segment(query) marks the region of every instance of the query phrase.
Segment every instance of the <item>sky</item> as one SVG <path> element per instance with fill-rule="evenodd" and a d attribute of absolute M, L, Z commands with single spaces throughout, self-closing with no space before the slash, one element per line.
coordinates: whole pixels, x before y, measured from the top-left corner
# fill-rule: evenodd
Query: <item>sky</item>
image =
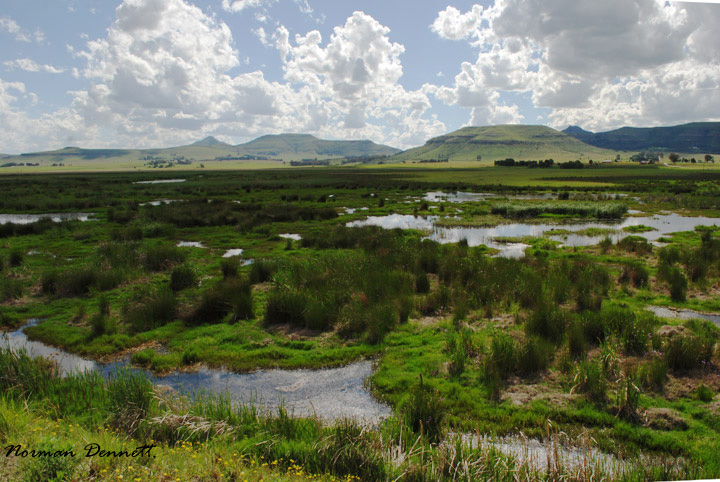
<path fill-rule="evenodd" d="M 720 119 L 720 3 L 653 0 L 363 0 L 7 0 L 0 7 L 0 153 L 18 153 L 61 148 L 65 146 L 139 148 L 185 145 L 210 135 L 234 145 L 266 134 L 307 133 L 326 139 L 366 139 L 400 148 L 422 145 L 428 139 L 469 125 L 540 124 L 562 129 L 574 124 L 595 132 L 627 126 L 643 127 Z"/>

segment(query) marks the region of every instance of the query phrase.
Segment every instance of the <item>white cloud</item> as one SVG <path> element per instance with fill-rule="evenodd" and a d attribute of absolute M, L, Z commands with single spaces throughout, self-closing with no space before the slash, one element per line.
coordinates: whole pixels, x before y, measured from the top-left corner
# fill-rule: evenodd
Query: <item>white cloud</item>
<path fill-rule="evenodd" d="M 627 125 L 654 125 L 660 123 L 676 123 L 700 119 L 720 119 L 720 114 L 707 106 L 706 101 L 717 106 L 717 93 L 720 89 L 720 47 L 716 39 L 720 23 L 720 6 L 665 2 L 661 0 L 524 0 L 497 0 L 490 8 L 482 9 L 477 5 L 464 14 L 451 7 L 440 12 L 431 29 L 444 39 L 465 39 L 478 48 L 478 57 L 474 63 L 463 62 L 452 86 L 435 89 L 435 96 L 445 102 L 475 108 L 470 120 L 519 119 L 512 107 L 493 107 L 493 95 L 502 92 L 530 92 L 534 106 L 552 109 L 548 119 L 553 126 L 562 127 L 572 123 L 595 129 L 607 129 Z M 495 113 L 489 114 L 478 107 L 484 107 L 483 91 Z"/>
<path fill-rule="evenodd" d="M 321 32 L 312 31 L 304 35 L 296 35 L 293 43 L 286 28 L 280 27 L 274 35 L 276 45 L 284 60 L 285 78 L 290 84 L 299 86 L 312 97 L 312 106 L 322 105 L 326 125 L 317 131 L 333 137 L 363 137 L 383 140 L 403 147 L 425 141 L 429 137 L 442 133 L 444 125 L 435 118 L 427 119 L 424 115 L 431 105 L 425 91 L 406 91 L 399 82 L 403 72 L 400 57 L 404 50 L 402 45 L 391 41 L 388 36 L 390 30 L 372 17 L 361 12 L 355 12 L 344 25 L 335 27 L 332 36 L 323 48 Z M 318 118 L 309 116 L 307 128 L 316 125 Z"/>
<path fill-rule="evenodd" d="M 5 104 L 11 106 L 0 118 L 1 131 L 12 133 L 4 145 L 36 149 L 55 148 L 65 145 L 143 147 L 183 144 L 206 135 L 221 135 L 238 141 L 268 133 L 305 132 L 328 138 L 365 138 L 398 146 L 413 146 L 445 131 L 445 126 L 436 117 L 426 115 L 430 105 L 426 90 L 408 91 L 401 84 L 403 46 L 390 40 L 389 29 L 367 15 L 357 12 L 336 28 L 326 44 L 316 30 L 290 39 L 288 29 L 281 27 L 271 36 L 259 28 L 255 33 L 278 49 L 284 72 L 283 82 L 269 82 L 260 71 L 231 75 L 231 70 L 239 66 L 247 53 L 237 50 L 227 24 L 182 0 L 125 0 L 116 10 L 116 18 L 104 37 L 87 41 L 85 47 L 72 49 L 70 53 L 85 64 L 71 71 L 74 76 L 84 78 L 90 85 L 84 90 L 72 92 L 72 105 L 34 119 L 24 114 L 21 106 L 33 101 L 28 94 L 19 95 L 3 83 Z M 27 58 L 9 62 L 8 67 L 39 71 L 51 69 Z"/>
<path fill-rule="evenodd" d="M 453 40 L 459 40 L 473 35 L 477 35 L 479 25 L 483 18 L 483 7 L 479 5 L 474 5 L 471 10 L 463 14 L 455 7 L 449 6 L 443 11 L 439 12 L 438 16 L 430 28 L 441 37 Z"/>
<path fill-rule="evenodd" d="M 38 28 L 33 34 L 20 27 L 15 20 L 7 16 L 0 16 L 0 31 L 4 31 L 14 36 L 15 40 L 22 42 L 29 43 L 34 41 L 37 43 L 42 43 L 45 39 L 45 34 Z"/>
<path fill-rule="evenodd" d="M 232 12 L 239 12 L 247 8 L 256 8 L 264 5 L 269 3 L 273 3 L 275 0 L 222 0 L 222 8 L 227 11 Z"/>
<path fill-rule="evenodd" d="M 39 64 L 33 60 L 28 58 L 23 58 L 10 61 L 5 61 L 4 65 L 10 69 L 18 69 L 29 72 L 40 72 L 42 71 L 55 74 L 62 73 L 66 70 L 65 69 L 46 64 Z"/>

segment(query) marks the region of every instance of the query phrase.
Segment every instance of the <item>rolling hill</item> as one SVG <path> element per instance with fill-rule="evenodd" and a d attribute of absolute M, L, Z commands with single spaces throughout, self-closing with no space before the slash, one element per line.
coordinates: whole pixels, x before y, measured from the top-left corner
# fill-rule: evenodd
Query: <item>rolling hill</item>
<path fill-rule="evenodd" d="M 368 140 L 335 141 L 323 140 L 308 134 L 282 134 L 280 135 L 268 135 L 260 137 L 247 143 L 237 146 L 240 152 L 250 155 L 271 157 L 286 160 L 296 160 L 306 158 L 312 158 L 325 159 L 330 158 L 393 155 L 401 150 L 384 145 L 380 145 Z"/>
<path fill-rule="evenodd" d="M 616 152 L 591 146 L 580 141 L 569 135 L 545 126 L 517 125 L 501 125 L 481 127 L 466 127 L 445 135 L 430 139 L 424 146 L 407 150 L 393 157 L 392 161 L 426 161 L 447 159 L 451 161 L 477 161 L 479 156 L 484 164 L 497 160 L 511 157 L 517 160 L 540 160 L 550 158 L 560 161 L 582 159 L 593 159 L 597 160 L 614 159 Z"/>
<path fill-rule="evenodd" d="M 593 133 L 576 126 L 567 127 L 563 132 L 585 143 L 601 148 L 617 150 L 631 150 L 636 151 L 652 149 L 663 149 L 683 153 L 720 153 L 720 122 L 700 122 L 668 127 L 640 128 L 625 127 L 607 132 Z"/>
<path fill-rule="evenodd" d="M 59 164 L 81 164 L 95 168 L 102 168 L 109 163 L 108 167 L 120 166 L 124 168 L 142 165 L 147 162 L 189 161 L 194 162 L 223 161 L 273 162 L 306 159 L 320 159 L 388 155 L 397 154 L 400 150 L 366 140 L 336 141 L 319 139 L 311 135 L 299 134 L 265 135 L 247 143 L 234 146 L 220 141 L 210 136 L 187 146 L 153 149 L 85 149 L 77 147 L 66 147 L 58 150 L 28 153 L 7 157 L 2 160 L 7 163 L 38 163 L 46 165 Z"/>

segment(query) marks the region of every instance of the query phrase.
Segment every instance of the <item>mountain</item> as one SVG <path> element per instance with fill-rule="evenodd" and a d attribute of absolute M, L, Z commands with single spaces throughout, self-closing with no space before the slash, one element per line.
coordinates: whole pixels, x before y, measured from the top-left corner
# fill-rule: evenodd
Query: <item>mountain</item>
<path fill-rule="evenodd" d="M 490 162 L 511 157 L 517 160 L 540 160 L 551 158 L 560 161 L 582 159 L 593 159 L 598 160 L 614 158 L 615 152 L 601 149 L 588 145 L 569 135 L 545 126 L 523 125 L 499 125 L 480 127 L 466 127 L 445 135 L 430 139 L 425 145 L 405 151 L 392 158 L 392 160 L 409 161 L 431 160 L 476 161 L 480 155 L 482 161 Z"/>
<path fill-rule="evenodd" d="M 380 145 L 368 140 L 333 141 L 320 139 L 314 136 L 306 134 L 282 134 L 278 135 L 265 135 L 249 142 L 237 146 L 238 152 L 254 156 L 262 156 L 287 160 L 323 158 L 354 157 L 388 155 L 397 154 L 401 150 L 384 145 Z"/>
<path fill-rule="evenodd" d="M 233 147 L 229 144 L 222 142 L 211 136 L 208 136 L 201 140 L 190 144 L 190 146 L 200 147 L 227 148 Z"/>
<path fill-rule="evenodd" d="M 625 127 L 607 132 L 593 133 L 576 126 L 567 127 L 563 132 L 583 142 L 597 147 L 616 150 L 637 151 L 651 149 L 663 149 L 683 153 L 720 153 L 720 122 L 700 122 L 668 127 L 640 128 Z"/>
<path fill-rule="evenodd" d="M 8 162 L 37 164 L 42 165 L 58 164 L 97 169 L 108 167 L 127 168 L 137 167 L 146 163 L 175 163 L 219 161 L 232 161 L 260 167 L 267 166 L 268 161 L 277 166 L 278 160 L 287 161 L 303 159 L 322 159 L 390 155 L 398 153 L 399 149 L 377 144 L 369 140 L 335 141 L 319 139 L 311 135 L 299 134 L 265 135 L 247 143 L 234 146 L 220 141 L 210 136 L 186 146 L 152 149 L 85 149 L 77 147 L 68 147 L 51 151 L 26 153 L 5 158 Z"/>

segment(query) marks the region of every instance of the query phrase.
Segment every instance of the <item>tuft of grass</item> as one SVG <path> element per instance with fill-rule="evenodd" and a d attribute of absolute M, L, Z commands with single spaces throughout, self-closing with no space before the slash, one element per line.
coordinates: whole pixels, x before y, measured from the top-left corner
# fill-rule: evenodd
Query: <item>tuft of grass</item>
<path fill-rule="evenodd" d="M 131 330 L 137 333 L 147 331 L 163 325 L 171 321 L 176 317 L 177 309 L 177 301 L 173 292 L 167 288 L 159 290 L 136 303 L 126 308 L 125 319 L 129 323 Z"/>
<path fill-rule="evenodd" d="M 180 291 L 194 286 L 197 284 L 197 280 L 195 272 L 191 266 L 185 265 L 180 265 L 174 267 L 171 273 L 169 285 L 171 290 L 174 292 Z"/>
<path fill-rule="evenodd" d="M 230 315 L 229 321 L 234 322 L 240 320 L 250 319 L 254 317 L 254 308 L 250 282 L 246 280 L 237 277 L 219 281 L 201 294 L 200 298 L 195 305 L 193 311 L 187 320 L 190 324 L 217 323 L 223 320 L 226 316 Z"/>

